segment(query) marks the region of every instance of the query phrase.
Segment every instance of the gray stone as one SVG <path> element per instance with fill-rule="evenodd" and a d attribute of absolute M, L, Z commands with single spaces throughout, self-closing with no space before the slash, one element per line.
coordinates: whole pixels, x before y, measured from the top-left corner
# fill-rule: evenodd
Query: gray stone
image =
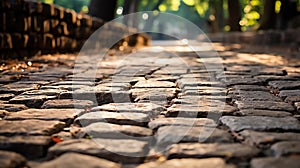
<path fill-rule="evenodd" d="M 237 85 L 262 85 L 263 83 L 261 79 L 249 78 L 233 78 L 229 79 L 225 78 L 227 79 L 222 79 L 221 81 L 228 86 Z"/>
<path fill-rule="evenodd" d="M 173 88 L 175 87 L 175 83 L 166 81 L 159 81 L 151 79 L 147 80 L 142 80 L 137 82 L 133 87 L 134 88 Z"/>
<path fill-rule="evenodd" d="M 74 90 L 78 90 L 87 86 L 83 85 L 45 85 L 47 86 L 42 86 L 41 89 L 46 90 L 60 90 L 58 89 L 71 91 Z"/>
<path fill-rule="evenodd" d="M 279 141 L 299 141 L 300 139 L 300 133 L 296 133 L 286 132 L 282 133 L 268 132 L 260 132 L 248 130 L 245 130 L 239 133 L 243 138 L 244 138 L 247 143 L 253 145 L 257 145 L 272 144 Z"/>
<path fill-rule="evenodd" d="M 51 158 L 58 156 L 65 153 L 72 152 L 84 154 L 91 155 L 117 162 L 128 163 L 138 163 L 142 162 L 148 151 L 147 142 L 143 141 L 132 140 L 106 139 L 95 139 L 90 140 L 86 139 L 79 139 L 67 140 L 57 144 L 48 149 L 48 156 Z"/>
<path fill-rule="evenodd" d="M 88 100 L 81 100 L 65 99 L 59 99 L 57 100 L 49 100 L 44 103 L 41 108 L 49 109 L 50 108 L 77 108 L 82 109 L 90 107 L 92 107 L 94 103 L 92 101 Z"/>
<path fill-rule="evenodd" d="M 28 107 L 33 108 L 40 108 L 46 100 L 51 99 L 53 99 L 57 97 L 55 96 L 39 95 L 19 95 L 9 100 L 9 103 L 16 104 L 24 104 Z"/>
<path fill-rule="evenodd" d="M 47 149 L 50 145 L 52 142 L 50 137 L 48 136 L 20 136 L 16 135 L 18 136 L 7 137 L 3 136 L 0 136 L 0 149 L 3 150 L 7 150 L 14 151 L 21 154 L 29 159 L 34 159 L 43 157 L 47 153 Z"/>
<path fill-rule="evenodd" d="M 183 158 L 187 157 L 192 158 L 215 157 L 237 158 L 241 160 L 244 159 L 251 158 L 259 154 L 260 150 L 254 147 L 236 143 L 226 144 L 211 143 L 207 144 L 199 143 L 183 143 L 181 144 L 174 144 L 168 151 L 168 158 Z"/>
<path fill-rule="evenodd" d="M 162 162 L 156 161 L 158 162 L 151 162 L 140 165 L 135 168 L 184 168 L 182 167 L 195 168 L 203 167 L 208 168 L 234 168 L 235 166 L 227 164 L 226 163 L 223 159 L 219 158 L 215 158 L 199 159 L 193 159 L 188 158 L 184 159 L 177 159 L 167 160 Z"/>
<path fill-rule="evenodd" d="M 134 139 L 140 137 L 148 137 L 152 135 L 152 130 L 147 128 L 137 126 L 127 125 L 120 125 L 101 122 L 100 122 L 98 123 L 93 123 L 83 128 L 79 134 L 84 134 L 94 138 L 100 138 L 119 139 L 126 139 L 130 138 Z"/>
<path fill-rule="evenodd" d="M 211 95 L 197 96 L 187 95 L 183 95 L 176 99 L 173 99 L 172 102 L 174 104 L 193 104 L 198 103 L 196 104 L 203 102 L 207 102 L 216 103 L 221 101 L 222 102 L 231 102 L 231 97 L 227 96 L 219 96 Z"/>
<path fill-rule="evenodd" d="M 290 157 L 273 157 L 259 158 L 255 158 L 251 160 L 251 168 L 268 168 L 266 167 L 279 168 L 287 167 L 290 168 L 299 168 L 299 161 L 300 157 L 298 156 L 292 156 Z"/>
<path fill-rule="evenodd" d="M 237 90 L 250 91 L 269 91 L 269 90 L 268 88 L 264 86 L 254 85 L 236 85 L 232 87 Z"/>
<path fill-rule="evenodd" d="M 46 135 L 50 135 L 59 131 L 62 130 L 65 125 L 65 123 L 58 121 L 53 121 L 33 120 L 29 120 L 15 121 L 11 121 L 3 120 L 1 121 L 0 122 L 0 135 Z"/>
<path fill-rule="evenodd" d="M 258 110 L 248 109 L 245 109 L 235 112 L 235 115 L 244 116 L 261 116 L 278 117 L 282 117 L 291 116 L 292 114 L 288 112 L 283 111 L 279 111 L 265 110 Z"/>
<path fill-rule="evenodd" d="M 300 154 L 300 141 L 281 141 L 283 142 L 278 142 L 271 146 L 271 150 L 274 155 L 277 156 L 291 155 L 296 154 L 294 155 Z"/>
<path fill-rule="evenodd" d="M 44 162 L 36 167 L 41 168 L 50 168 L 57 167 L 72 168 L 79 167 L 98 168 L 121 168 L 121 165 L 118 164 L 107 160 L 102 159 L 92 156 L 85 155 L 81 154 L 73 153 L 66 153 L 55 159 L 50 161 Z"/>
<path fill-rule="evenodd" d="M 0 164 L 1 162 L 0 167 L 3 168 L 10 168 L 25 167 L 26 165 L 26 159 L 21 155 L 14 152 L 2 151 L 0 151 Z"/>
<path fill-rule="evenodd" d="M 299 89 L 300 89 L 300 85 L 299 81 L 290 81 L 284 80 L 282 81 L 273 81 L 269 82 L 269 85 L 276 89 L 283 90 Z"/>
<path fill-rule="evenodd" d="M 179 80 L 178 80 L 176 84 L 179 88 L 191 87 L 204 86 L 221 86 L 222 84 L 213 80 L 209 79 L 192 78 L 183 78 Z"/>
<path fill-rule="evenodd" d="M 161 101 L 172 100 L 175 96 L 177 91 L 176 88 L 138 88 L 134 89 L 131 89 L 132 96 L 135 102 L 141 100 Z"/>
<path fill-rule="evenodd" d="M 239 91 L 239 94 L 240 100 L 245 101 L 277 101 L 279 102 L 283 100 L 281 99 L 280 98 L 273 95 L 268 92 L 262 91 Z"/>
<path fill-rule="evenodd" d="M 14 113 L 10 113 L 7 117 L 6 115 L 5 120 L 26 120 L 30 119 L 43 120 L 57 120 L 62 121 L 67 123 L 71 123 L 81 110 L 73 109 L 29 109 L 21 111 Z"/>
<path fill-rule="evenodd" d="M 96 111 L 98 112 L 92 112 L 84 114 L 77 118 L 76 117 L 75 123 L 79 124 L 83 126 L 98 122 L 105 122 L 124 125 L 129 125 L 144 126 L 148 123 L 150 119 L 149 115 L 148 115 L 144 113 L 132 113 L 124 112 L 120 113 L 112 112 L 100 111 Z"/>
<path fill-rule="evenodd" d="M 293 106 L 287 103 L 283 102 L 265 101 L 237 101 L 234 103 L 236 103 L 239 109 L 254 109 L 269 110 L 282 111 L 286 111 L 293 112 L 295 110 Z"/>
<path fill-rule="evenodd" d="M 279 95 L 280 97 L 285 98 L 291 96 L 300 96 L 300 90 L 281 90 L 279 93 Z"/>
<path fill-rule="evenodd" d="M 13 82 L 15 83 L 8 84 L 0 87 L 0 93 L 15 93 L 19 94 L 26 91 L 37 89 L 39 88 L 39 85 L 37 84 L 30 84 L 17 82 Z"/>
<path fill-rule="evenodd" d="M 54 96 L 58 97 L 61 93 L 66 92 L 67 92 L 67 90 L 57 89 L 42 89 L 38 90 L 33 90 L 24 92 L 23 95 L 41 95 Z"/>
<path fill-rule="evenodd" d="M 127 112 L 144 113 L 153 115 L 157 115 L 164 110 L 164 107 L 151 103 L 109 103 L 111 104 L 107 104 L 100 106 L 92 108 L 91 112 L 92 111 L 104 111 L 119 112 L 119 113 L 123 112 Z"/>
<path fill-rule="evenodd" d="M 159 150 L 164 149 L 173 144 L 175 144 L 179 142 L 190 142 L 211 143 L 228 143 L 233 142 L 232 136 L 227 132 L 223 130 L 217 129 L 219 128 L 199 127 L 198 127 L 176 126 L 167 126 L 163 127 L 160 127 L 157 131 L 156 137 L 157 141 L 156 148 Z"/>
<path fill-rule="evenodd" d="M 290 96 L 286 97 L 285 102 L 292 103 L 296 102 L 300 102 L 300 95 L 298 96 Z"/>
<path fill-rule="evenodd" d="M 295 105 L 296 108 L 298 113 L 300 112 L 300 102 L 296 102 Z"/>
<path fill-rule="evenodd" d="M 208 102 L 211 104 L 202 106 L 200 103 L 199 106 L 195 105 L 188 105 L 174 104 L 169 108 L 168 109 L 166 115 L 168 117 L 205 117 L 210 113 L 216 113 L 221 115 L 222 113 L 226 115 L 230 114 L 234 114 L 232 113 L 238 110 L 238 109 L 232 106 L 227 105 L 223 103 L 219 106 L 216 104 Z"/>
<path fill-rule="evenodd" d="M 292 117 L 288 117 L 280 118 L 273 117 L 253 116 L 236 117 L 232 116 L 222 116 L 220 120 L 222 123 L 226 125 L 233 131 L 251 130 L 266 131 L 274 130 L 295 131 L 299 131 L 300 129 L 300 125 L 298 120 Z"/>
<path fill-rule="evenodd" d="M 152 129 L 156 129 L 163 126 L 190 126 L 197 127 L 201 126 L 212 127 L 216 127 L 217 125 L 214 120 L 206 118 L 182 118 L 179 117 L 175 118 L 157 118 L 149 122 L 148 126 Z"/>

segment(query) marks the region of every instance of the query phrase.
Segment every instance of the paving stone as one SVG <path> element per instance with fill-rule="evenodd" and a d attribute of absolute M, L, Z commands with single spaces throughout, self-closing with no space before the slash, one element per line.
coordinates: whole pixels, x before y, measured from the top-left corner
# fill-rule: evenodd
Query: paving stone
<path fill-rule="evenodd" d="M 103 111 L 120 112 L 118 113 L 127 112 L 144 113 L 153 115 L 157 115 L 164 110 L 164 107 L 151 103 L 109 103 L 111 104 L 107 104 L 100 106 L 92 108 L 91 112 L 92 111 Z"/>
<path fill-rule="evenodd" d="M 241 160 L 254 157 L 255 156 L 259 154 L 260 150 L 254 147 L 236 143 L 227 144 L 209 143 L 211 144 L 193 143 L 183 143 L 181 144 L 175 144 L 169 149 L 168 154 L 168 158 L 194 158 L 215 157 L 236 158 L 237 158 Z"/>
<path fill-rule="evenodd" d="M 0 122 L 0 135 L 10 135 L 8 136 L 15 135 L 50 135 L 59 131 L 65 126 L 65 123 L 57 121 L 52 121 L 32 120 L 12 121 L 3 120 L 1 121 Z"/>
<path fill-rule="evenodd" d="M 85 126 L 93 123 L 100 122 L 105 122 L 123 125 L 131 125 L 142 126 L 146 126 L 150 119 L 150 116 L 144 113 L 132 113 L 124 112 L 120 113 L 112 112 L 100 111 L 96 111 L 98 112 L 92 112 L 84 114 L 77 118 L 76 117 L 75 123 Z"/>
<path fill-rule="evenodd" d="M 148 150 L 147 142 L 143 141 L 132 140 L 106 139 L 98 139 L 95 138 L 91 140 L 85 139 L 76 139 L 64 141 L 53 146 L 48 150 L 48 157 L 52 158 L 68 152 L 72 152 L 90 155 L 96 156 L 102 158 L 116 162 L 129 163 L 141 163 L 144 158 Z"/>
<path fill-rule="evenodd" d="M 170 145 L 175 144 L 179 142 L 185 142 L 183 143 L 190 142 L 211 143 L 228 143 L 233 142 L 233 139 L 231 135 L 227 132 L 226 131 L 215 128 L 203 127 L 198 127 L 176 126 L 165 126 L 159 128 L 155 137 L 156 137 L 157 142 L 156 146 L 156 150 L 163 150 L 170 146 Z"/>
<path fill-rule="evenodd" d="M 48 136 L 20 136 L 16 135 L 18 136 L 7 137 L 3 136 L 0 136 L 0 149 L 3 150 L 7 150 L 16 152 L 21 154 L 29 159 L 34 159 L 44 157 L 47 152 L 48 147 L 52 144 L 51 138 Z"/>
<path fill-rule="evenodd" d="M 216 99 L 216 101 L 227 102 L 231 102 L 231 97 L 227 96 L 219 96 L 211 95 L 197 96 L 187 95 L 183 95 L 185 96 L 180 96 L 180 97 L 176 99 L 176 98 L 172 100 L 172 104 L 192 104 L 202 102 L 210 102 L 214 103 Z"/>
<path fill-rule="evenodd" d="M 295 105 L 298 113 L 299 111 L 300 113 L 300 102 L 296 102 Z"/>
<path fill-rule="evenodd" d="M 281 141 L 283 142 L 278 142 L 271 146 L 271 150 L 274 155 L 277 156 L 291 155 L 296 154 L 300 154 L 300 141 Z"/>
<path fill-rule="evenodd" d="M 1 163 L 0 167 L 3 168 L 10 168 L 21 167 L 25 167 L 26 165 L 26 159 L 21 155 L 14 152 L 5 151 L 1 151 L 0 149 L 0 163 Z"/>
<path fill-rule="evenodd" d="M 47 90 L 51 89 L 52 90 L 57 90 L 61 89 L 62 90 L 66 90 L 71 91 L 80 89 L 86 87 L 85 85 L 73 85 L 69 84 L 71 85 L 49 85 L 43 86 L 39 89 Z"/>
<path fill-rule="evenodd" d="M 49 109 L 50 108 L 74 108 L 81 109 L 85 108 L 92 107 L 94 103 L 92 101 L 88 100 L 81 100 L 65 99 L 59 99 L 57 100 L 49 100 L 44 103 L 41 108 Z"/>
<path fill-rule="evenodd" d="M 282 111 L 263 110 L 243 109 L 245 110 L 242 110 L 235 112 L 235 115 L 242 116 L 262 116 L 277 117 L 281 117 L 292 116 L 292 114 L 288 112 Z"/>
<path fill-rule="evenodd" d="M 251 130 L 264 131 L 280 130 L 285 131 L 299 131 L 300 129 L 300 125 L 298 120 L 292 117 L 277 118 L 275 117 L 254 116 L 252 116 L 236 117 L 232 116 L 224 116 L 220 118 L 221 122 L 226 125 L 233 131 Z"/>
<path fill-rule="evenodd" d="M 300 90 L 282 90 L 279 92 L 279 96 L 283 98 L 289 97 L 292 96 L 300 96 Z"/>
<path fill-rule="evenodd" d="M 0 93 L 15 93 L 13 94 L 17 93 L 17 94 L 27 91 L 37 89 L 39 88 L 39 85 L 37 84 L 31 84 L 16 82 L 14 83 L 8 84 L 0 87 Z"/>
<path fill-rule="evenodd" d="M 260 132 L 248 130 L 244 130 L 239 133 L 245 140 L 248 144 L 255 145 L 253 144 L 257 145 L 272 144 L 279 141 L 299 141 L 300 139 L 300 133 L 282 132 L 284 133 L 268 132 Z"/>
<path fill-rule="evenodd" d="M 149 122 L 148 126 L 152 129 L 156 129 L 160 127 L 167 126 L 189 126 L 198 127 L 202 126 L 211 127 L 216 127 L 217 125 L 214 120 L 206 118 L 182 118 L 178 117 L 176 118 L 157 118 Z"/>
<path fill-rule="evenodd" d="M 282 101 L 282 99 L 271 94 L 271 93 L 263 91 L 239 91 L 239 94 L 240 100 L 245 101 L 278 101 L 278 102 Z"/>
<path fill-rule="evenodd" d="M 111 90 L 115 88 L 117 88 L 117 89 L 125 91 L 130 90 L 131 86 L 131 84 L 130 83 L 120 82 L 115 82 L 113 77 L 112 81 L 108 81 L 108 82 L 101 83 L 95 86 L 96 88 L 100 88 L 102 89 L 106 88 L 106 90 Z"/>
<path fill-rule="evenodd" d="M 9 112 L 5 110 L 0 110 L 0 119 L 4 117 L 9 114 Z"/>
<path fill-rule="evenodd" d="M 0 110 L 5 110 L 11 112 L 15 112 L 27 109 L 29 108 L 24 105 L 20 104 L 8 104 L 5 102 L 0 102 Z"/>
<path fill-rule="evenodd" d="M 185 167 L 194 168 L 202 167 L 209 168 L 234 168 L 235 166 L 227 164 L 226 163 L 223 159 L 219 158 L 215 158 L 199 159 L 191 159 L 188 158 L 184 159 L 177 159 L 167 160 L 163 162 L 151 162 L 140 165 L 135 168 L 181 168 Z"/>
<path fill-rule="evenodd" d="M 11 93 L 6 93 L 8 94 L 0 94 L 0 100 L 8 100 L 14 97 L 15 95 Z"/>
<path fill-rule="evenodd" d="M 236 103 L 239 109 L 254 109 L 269 110 L 282 111 L 286 111 L 293 112 L 295 110 L 293 106 L 287 103 L 283 102 L 265 101 L 237 101 L 234 103 Z"/>
<path fill-rule="evenodd" d="M 92 156 L 85 155 L 76 153 L 66 153 L 55 159 L 50 161 L 44 162 L 41 164 L 37 166 L 40 168 L 50 168 L 57 167 L 72 168 L 79 167 L 98 168 L 121 168 L 121 165 L 118 164 L 107 160 L 102 159 Z"/>
<path fill-rule="evenodd" d="M 226 94 L 226 90 L 216 90 L 212 89 L 200 90 L 187 90 L 187 89 L 182 92 L 186 95 L 212 95 L 223 96 L 221 95 L 225 96 Z"/>
<path fill-rule="evenodd" d="M 296 102 L 300 102 L 300 96 L 288 96 L 287 98 L 286 96 L 285 102 L 292 103 Z"/>
<path fill-rule="evenodd" d="M 71 123 L 76 116 L 81 112 L 81 110 L 73 109 L 26 109 L 28 110 L 18 111 L 20 112 L 10 113 L 7 117 L 6 115 L 5 120 L 26 120 L 30 119 L 41 120 L 57 120 L 62 121 L 67 123 Z"/>
<path fill-rule="evenodd" d="M 57 89 L 42 89 L 38 90 L 33 90 L 24 92 L 23 95 L 41 95 L 54 96 L 58 97 L 61 93 L 66 92 L 67 92 L 67 90 Z"/>
<path fill-rule="evenodd" d="M 135 88 L 173 88 L 175 87 L 175 83 L 171 82 L 163 81 L 159 81 L 148 79 L 150 80 L 145 80 L 139 81 L 132 87 Z"/>
<path fill-rule="evenodd" d="M 162 100 L 162 101 L 167 100 L 172 100 L 175 96 L 177 92 L 177 89 L 175 88 L 138 88 L 136 89 L 131 89 L 132 96 L 134 100 L 134 101 L 143 100 L 159 101 Z"/>
<path fill-rule="evenodd" d="M 269 90 L 268 88 L 264 86 L 254 85 L 234 85 L 233 88 L 237 90 L 250 91 L 269 91 Z"/>
<path fill-rule="evenodd" d="M 210 113 L 215 113 L 228 115 L 229 114 L 234 114 L 232 113 L 238 110 L 238 109 L 232 106 L 226 105 L 224 105 L 224 108 L 222 104 L 220 107 L 216 106 L 215 107 L 213 103 L 210 103 L 210 105 L 203 106 L 199 105 L 200 106 L 192 105 L 188 105 L 174 104 L 167 110 L 166 115 L 168 117 L 205 117 Z"/>
<path fill-rule="evenodd" d="M 281 168 L 285 167 L 292 168 L 299 168 L 299 161 L 300 157 L 298 156 L 294 156 L 290 157 L 273 157 L 259 158 L 255 158 L 251 160 L 251 168 L 264 168 L 268 167 L 277 168 Z"/>
<path fill-rule="evenodd" d="M 8 101 L 10 102 L 8 103 L 17 104 L 24 104 L 28 107 L 33 108 L 40 108 L 46 100 L 51 99 L 53 99 L 57 97 L 55 96 L 39 95 L 21 95 L 23 94 L 16 96 Z"/>
<path fill-rule="evenodd" d="M 286 80 L 282 81 L 273 81 L 269 82 L 269 85 L 276 89 L 283 90 L 289 90 L 296 89 L 300 89 L 300 85 L 299 81 L 289 81 Z"/>
<path fill-rule="evenodd" d="M 297 79 L 291 76 L 282 76 L 266 75 L 258 75 L 260 76 L 256 76 L 253 78 L 257 79 L 267 82 L 273 81 L 284 80 L 295 80 Z"/>
<path fill-rule="evenodd" d="M 213 80 L 214 79 L 204 79 L 202 80 L 198 78 L 185 78 L 178 80 L 176 84 L 179 88 L 191 87 L 204 86 L 222 86 L 222 84 L 218 82 Z"/>
<path fill-rule="evenodd" d="M 138 139 L 138 137 L 148 137 L 152 135 L 152 130 L 147 128 L 137 126 L 127 125 L 120 125 L 108 123 L 100 122 L 98 123 L 93 123 L 83 128 L 79 134 L 84 134 L 91 137 L 95 138 L 99 138 L 118 139 Z"/>
<path fill-rule="evenodd" d="M 263 84 L 262 80 L 253 78 L 235 78 L 227 79 L 228 78 L 220 80 L 226 85 L 228 86 L 237 85 L 261 85 Z"/>

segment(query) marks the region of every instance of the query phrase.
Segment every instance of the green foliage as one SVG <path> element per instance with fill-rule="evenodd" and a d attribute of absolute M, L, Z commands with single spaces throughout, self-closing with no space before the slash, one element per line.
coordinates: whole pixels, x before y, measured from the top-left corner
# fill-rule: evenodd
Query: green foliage
<path fill-rule="evenodd" d="M 39 0 L 37 1 L 42 2 L 50 4 L 55 4 L 63 7 L 66 8 L 75 10 L 77 12 L 83 12 L 87 13 L 88 11 L 88 6 L 90 2 L 90 0 Z"/>

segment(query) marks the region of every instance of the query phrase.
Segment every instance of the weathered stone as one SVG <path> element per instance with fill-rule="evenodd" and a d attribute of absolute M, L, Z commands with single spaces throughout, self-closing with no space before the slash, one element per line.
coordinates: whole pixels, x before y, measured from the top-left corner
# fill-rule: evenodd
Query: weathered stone
<path fill-rule="evenodd" d="M 285 98 L 291 96 L 300 96 L 300 90 L 281 90 L 279 93 L 279 95 L 280 97 Z"/>
<path fill-rule="evenodd" d="M 257 148 L 249 146 L 236 143 L 226 144 L 222 144 L 212 143 L 208 144 L 196 143 L 184 143 L 182 144 L 175 144 L 169 149 L 168 154 L 168 158 L 187 158 L 185 157 L 193 158 L 214 157 L 219 157 L 234 158 L 245 159 L 250 158 L 255 156 L 260 152 Z"/>
<path fill-rule="evenodd" d="M 80 153 L 95 156 L 109 160 L 117 162 L 128 163 L 137 163 L 141 162 L 146 155 L 147 150 L 147 142 L 134 140 L 127 140 L 105 139 L 95 139 L 90 140 L 86 139 L 77 139 L 64 141 L 55 145 L 48 150 L 48 156 L 52 158 L 65 153 L 70 152 Z"/>
<path fill-rule="evenodd" d="M 255 158 L 251 160 L 251 168 L 264 168 L 268 167 L 277 168 L 281 168 L 285 167 L 292 168 L 298 168 L 299 166 L 299 161 L 300 157 L 298 156 L 292 156 L 290 157 L 273 157 L 259 158 Z"/>
<path fill-rule="evenodd" d="M 239 91 L 239 94 L 240 100 L 245 101 L 277 101 L 279 102 L 283 100 L 281 99 L 280 98 L 273 95 L 268 92 L 262 91 Z"/>
<path fill-rule="evenodd" d="M 169 160 L 162 162 L 151 162 L 140 165 L 135 168 L 180 168 L 184 167 L 195 168 L 199 167 L 212 168 L 233 168 L 236 166 L 226 164 L 226 163 L 223 159 L 219 158 L 215 158 L 199 159 L 193 159 L 188 158 L 184 159 L 175 159 Z"/>
<path fill-rule="evenodd" d="M 127 125 L 120 125 L 101 122 L 100 122 L 98 123 L 93 123 L 85 127 L 81 130 L 82 133 L 79 132 L 79 134 L 84 134 L 94 138 L 100 138 L 119 139 L 125 139 L 132 138 L 134 139 L 138 137 L 148 137 L 152 135 L 152 130 L 142 127 Z"/>
<path fill-rule="evenodd" d="M 186 126 L 197 127 L 201 126 L 212 127 L 216 127 L 217 125 L 214 120 L 206 118 L 182 118 L 178 117 L 176 118 L 157 118 L 149 122 L 148 126 L 152 129 L 156 129 L 160 127 L 167 126 Z"/>
<path fill-rule="evenodd" d="M 227 132 L 216 128 L 202 127 L 197 127 L 177 126 L 167 126 L 163 127 L 160 127 L 157 132 L 156 137 L 157 141 L 156 148 L 158 150 L 163 150 L 170 146 L 170 145 L 175 144 L 179 142 L 190 142 L 211 143 L 226 143 L 233 142 L 232 136 Z"/>
<path fill-rule="evenodd" d="M 265 101 L 236 101 L 235 103 L 237 104 L 239 109 L 254 109 L 269 110 L 282 111 L 286 111 L 293 112 L 294 111 L 294 107 L 291 105 L 287 103 L 283 102 Z"/>
<path fill-rule="evenodd" d="M 5 110 L 11 112 L 15 112 L 28 109 L 28 107 L 24 106 L 26 105 L 18 104 L 9 104 L 1 102 L 0 103 L 0 110 Z"/>
<path fill-rule="evenodd" d="M 8 100 L 14 97 L 16 95 L 9 93 L 5 94 L 0 94 L 0 100 Z"/>
<path fill-rule="evenodd" d="M 39 95 L 19 95 L 9 100 L 9 103 L 16 104 L 24 104 L 28 107 L 33 108 L 40 108 L 46 100 L 51 99 L 53 99 L 57 97 L 55 96 Z"/>
<path fill-rule="evenodd" d="M 256 76 L 253 78 L 257 79 L 267 82 L 273 81 L 284 80 L 295 80 L 295 78 L 291 76 L 282 76 L 266 75 L 258 75 L 260 76 Z"/>
<path fill-rule="evenodd" d="M 253 78 L 235 78 L 227 79 L 228 78 L 220 80 L 226 85 L 228 86 L 237 85 L 261 85 L 263 84 L 262 80 Z"/>
<path fill-rule="evenodd" d="M 25 167 L 26 165 L 26 159 L 21 155 L 14 152 L 2 151 L 0 151 L 0 159 L 1 167 L 4 168 L 8 168 L 21 167 Z"/>
<path fill-rule="evenodd" d="M 298 113 L 299 111 L 300 113 L 300 102 L 296 102 L 295 105 Z"/>
<path fill-rule="evenodd" d="M 184 78 L 179 80 L 178 80 L 176 84 L 179 88 L 191 87 L 204 86 L 221 86 L 222 84 L 213 80 L 207 79 L 202 79 L 204 80 L 197 78 Z"/>
<path fill-rule="evenodd" d="M 166 115 L 168 117 L 205 117 L 210 113 L 217 113 L 221 115 L 223 113 L 227 115 L 230 114 L 234 114 L 232 113 L 238 110 L 238 109 L 232 106 L 226 105 L 225 104 L 218 107 L 212 103 L 209 105 L 204 106 L 198 105 L 200 106 L 194 105 L 188 105 L 174 104 L 169 108 L 168 109 Z"/>
<path fill-rule="evenodd" d="M 244 116 L 261 116 L 278 117 L 282 117 L 291 116 L 292 114 L 288 112 L 283 111 L 279 111 L 265 110 L 258 110 L 248 109 L 245 109 L 235 112 L 235 115 Z"/>
<path fill-rule="evenodd" d="M 298 141 L 281 141 L 283 142 L 278 142 L 271 146 L 271 150 L 275 156 L 282 156 L 287 155 L 300 154 L 300 142 Z"/>
<path fill-rule="evenodd" d="M 199 89 L 187 90 L 189 89 L 184 89 L 183 93 L 186 95 L 212 95 L 221 96 L 225 96 L 226 94 L 226 90 L 205 89 L 201 90 Z"/>
<path fill-rule="evenodd" d="M 20 136 L 16 135 L 18 136 L 7 137 L 3 136 L 0 136 L 0 149 L 3 150 L 8 150 L 17 152 L 30 159 L 34 159 L 43 157 L 47 153 L 47 149 L 50 145 L 52 142 L 50 137 L 46 136 Z"/>
<path fill-rule="evenodd" d="M 236 117 L 232 116 L 222 116 L 220 120 L 223 124 L 227 125 L 232 131 L 253 130 L 263 131 L 278 130 L 291 131 L 295 131 L 300 130 L 300 125 L 298 120 L 292 117 L 288 117 L 280 118 L 273 117 L 253 116 Z"/>
<path fill-rule="evenodd" d="M 173 88 L 175 87 L 175 83 L 171 82 L 164 81 L 148 80 L 142 80 L 144 81 L 139 81 L 132 87 L 135 88 Z"/>
<path fill-rule="evenodd" d="M 125 112 L 129 112 L 144 113 L 153 115 L 157 115 L 164 110 L 164 107 L 151 103 L 109 103 L 111 104 L 107 104 L 100 106 L 92 108 L 91 112 L 92 111 L 103 111 L 120 112 L 118 113 Z"/>
<path fill-rule="evenodd" d="M 2 118 L 9 114 L 9 112 L 5 110 L 0 110 L 0 118 Z"/>
<path fill-rule="evenodd" d="M 132 96 L 134 100 L 135 101 L 144 100 L 159 101 L 163 101 L 172 100 L 175 96 L 177 91 L 176 88 L 138 88 L 134 89 L 131 89 Z"/>
<path fill-rule="evenodd" d="M 289 81 L 286 80 L 282 81 L 273 81 L 269 82 L 269 85 L 276 89 L 283 90 L 289 90 L 296 89 L 300 89 L 300 85 L 299 81 Z"/>
<path fill-rule="evenodd" d="M 66 153 L 55 159 L 50 161 L 44 162 L 41 164 L 37 166 L 40 168 L 45 168 L 62 167 L 69 168 L 80 167 L 99 168 L 121 168 L 121 165 L 118 164 L 107 160 L 102 159 L 92 156 L 85 155 L 76 153 Z"/>
<path fill-rule="evenodd" d="M 92 107 L 94 103 L 92 101 L 88 100 L 81 100 L 65 99 L 60 99 L 56 100 L 49 100 L 45 102 L 42 106 L 42 108 L 48 109 L 51 108 L 77 108 L 81 109 L 85 108 Z"/>
<path fill-rule="evenodd" d="M 144 113 L 132 113 L 124 112 L 120 113 L 112 112 L 98 111 L 96 112 L 92 112 L 84 114 L 77 118 L 76 117 L 75 123 L 85 126 L 93 123 L 100 122 L 105 122 L 124 125 L 129 125 L 144 126 L 148 123 L 150 119 L 149 115 L 148 115 Z"/>
<path fill-rule="evenodd" d="M 5 120 L 26 120 L 30 119 L 39 120 L 57 120 L 62 121 L 67 123 L 71 123 L 76 116 L 81 112 L 81 110 L 71 109 L 29 109 L 21 111 L 14 113 L 10 113 L 7 117 L 6 115 Z"/>
<path fill-rule="evenodd" d="M 237 90 L 250 91 L 269 91 L 269 90 L 268 88 L 264 86 L 254 85 L 236 85 L 232 87 Z"/>
<path fill-rule="evenodd" d="M 18 82 L 13 82 L 15 83 L 8 84 L 0 87 L 0 93 L 20 93 L 31 90 L 38 89 L 39 87 L 39 85 L 37 84 L 29 84 Z"/>
<path fill-rule="evenodd" d="M 258 132 L 249 130 L 245 130 L 239 133 L 243 138 L 244 138 L 247 143 L 253 145 L 257 145 L 272 144 L 279 141 L 299 141 L 300 139 L 300 134 L 298 133 L 294 133 L 286 132 L 282 133 L 266 132 Z"/>
<path fill-rule="evenodd" d="M 7 121 L 3 120 L 1 121 L 0 122 L 0 135 L 50 135 L 59 131 L 62 130 L 65 125 L 65 123 L 57 121 L 52 121 L 32 120 L 12 121 Z"/>
<path fill-rule="evenodd" d="M 227 96 L 219 96 L 211 95 L 199 96 L 183 95 L 184 96 L 179 96 L 181 97 L 177 99 L 173 99 L 172 102 L 174 104 L 193 104 L 198 103 L 196 104 L 203 102 L 211 102 L 211 104 L 212 104 L 218 101 L 225 102 L 231 102 L 231 97 Z"/>
<path fill-rule="evenodd" d="M 292 103 L 296 102 L 300 102 L 300 95 L 298 96 L 290 96 L 286 97 L 285 102 Z"/>
<path fill-rule="evenodd" d="M 69 84 L 71 85 L 50 85 L 42 86 L 41 89 L 46 90 L 60 90 L 58 89 L 72 91 L 74 90 L 78 90 L 87 86 L 83 85 L 73 85 Z"/>
<path fill-rule="evenodd" d="M 24 92 L 23 95 L 42 95 L 53 96 L 57 96 L 55 97 L 60 96 L 58 95 L 64 92 L 67 92 L 67 90 L 57 89 L 41 89 L 39 90 L 33 90 Z"/>

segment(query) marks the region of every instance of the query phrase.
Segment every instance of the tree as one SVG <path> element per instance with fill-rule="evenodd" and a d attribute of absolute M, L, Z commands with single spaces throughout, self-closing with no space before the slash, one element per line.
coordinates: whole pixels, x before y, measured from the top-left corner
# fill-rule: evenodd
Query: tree
<path fill-rule="evenodd" d="M 276 0 L 264 0 L 264 9 L 262 17 L 260 22 L 260 26 L 259 29 L 261 30 L 272 29 L 276 27 L 276 15 L 275 8 Z"/>
<path fill-rule="evenodd" d="M 241 31 L 241 26 L 239 22 L 240 22 L 241 18 L 241 9 L 240 5 L 239 0 L 228 0 L 228 8 L 229 16 L 228 23 L 230 27 L 230 31 Z"/>
<path fill-rule="evenodd" d="M 91 0 L 89 7 L 89 14 L 93 16 L 98 17 L 106 21 L 109 21 L 114 19 L 117 2 L 117 0 Z"/>

